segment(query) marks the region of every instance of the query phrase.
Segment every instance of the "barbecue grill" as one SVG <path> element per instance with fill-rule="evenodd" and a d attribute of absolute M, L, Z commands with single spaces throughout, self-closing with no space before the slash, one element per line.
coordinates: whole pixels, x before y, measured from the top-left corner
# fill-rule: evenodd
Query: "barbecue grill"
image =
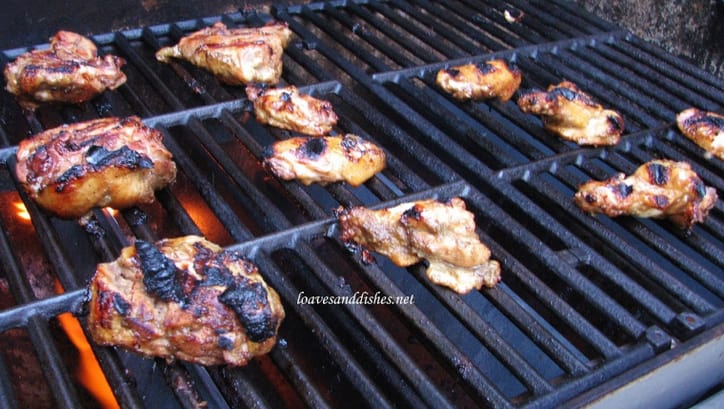
<path fill-rule="evenodd" d="M 142 358 L 115 348 L 91 347 L 119 405 L 130 408 L 343 407 L 438 407 L 554 408 L 588 405 L 670 407 L 684 406 L 720 389 L 724 376 L 724 208 L 720 199 L 705 222 L 683 232 L 667 221 L 589 216 L 571 202 L 579 183 L 631 172 L 648 159 L 663 158 L 688 161 L 707 184 L 724 196 L 724 162 L 704 156 L 703 151 L 679 133 L 673 121 L 676 113 L 691 106 L 721 112 L 724 99 L 723 81 L 564 1 L 528 2 L 392 0 L 283 5 L 92 35 L 102 54 L 116 54 L 127 60 L 128 84 L 79 106 L 44 106 L 32 113 L 22 111 L 8 92 L 1 93 L 0 156 L 2 310 L 0 314 L 0 407 L 100 407 L 76 376 L 78 356 L 58 317 L 72 311 L 83 323 L 84 289 L 98 262 L 111 261 L 135 238 L 150 240 L 196 233 L 250 258 L 282 298 L 287 313 L 275 350 L 241 368 L 207 367 Z M 260 125 L 254 119 L 242 88 L 223 85 L 208 72 L 183 62 L 156 63 L 153 52 L 219 20 L 230 26 L 258 26 L 272 19 L 285 20 L 296 35 L 285 51 L 283 81 L 331 102 L 340 118 L 337 130 L 357 134 L 385 148 L 389 167 L 358 189 L 339 183 L 324 187 L 277 180 L 260 165 L 264 147 L 289 133 Z M 157 203 L 121 211 L 97 209 L 86 226 L 49 217 L 27 198 L 14 176 L 16 144 L 31 134 L 66 123 L 102 117 L 140 115 L 146 124 L 159 129 L 180 170 L 176 184 L 157 193 Z M 334 208 L 359 205 L 379 208 L 424 198 L 445 199 L 460 196 L 475 215 L 480 236 L 501 264 L 503 280 L 497 287 L 461 296 L 427 282 L 422 265 L 399 269 L 382 256 L 370 265 L 340 243 Z M 457 102 L 435 87 L 434 76 L 439 69 L 495 57 L 513 62 L 523 71 L 523 88 L 542 87 L 567 79 L 625 117 L 626 134 L 616 147 L 583 148 L 545 133 L 538 118 L 522 113 L 513 102 Z M 352 296 L 365 293 L 413 302 L 324 305 L 304 303 L 302 295 Z M 0 52 L 2 66 L 32 46 Z M 504 13 L 522 18 L 508 22 Z"/>

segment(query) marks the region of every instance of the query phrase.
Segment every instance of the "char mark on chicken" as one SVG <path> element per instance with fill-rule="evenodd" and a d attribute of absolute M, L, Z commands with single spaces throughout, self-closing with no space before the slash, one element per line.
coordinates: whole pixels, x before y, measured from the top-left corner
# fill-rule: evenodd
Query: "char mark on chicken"
<path fill-rule="evenodd" d="M 384 151 L 380 147 L 353 134 L 347 134 L 343 136 L 315 137 L 296 137 L 276 142 L 266 150 L 264 164 L 269 169 L 278 177 L 284 180 L 291 180 L 295 179 L 306 185 L 314 183 L 326 184 L 340 181 L 344 181 L 355 187 L 360 185 L 385 168 L 386 158 Z"/>
<path fill-rule="evenodd" d="M 617 144 L 624 130 L 624 122 L 622 116 L 617 112 L 609 109 L 605 109 L 590 96 L 581 90 L 574 84 L 568 81 L 564 81 L 556 85 L 549 85 L 547 92 L 536 90 L 530 90 L 522 92 L 517 102 L 523 112 L 539 115 L 546 130 L 566 140 L 572 141 L 581 145 L 590 145 L 597 146 Z"/>
<path fill-rule="evenodd" d="M 175 46 L 162 48 L 156 52 L 156 59 L 167 64 L 172 58 L 183 59 L 197 66 L 210 71 L 226 84 L 239 85 L 254 83 L 277 84 L 282 74 L 283 68 L 282 54 L 293 34 L 285 22 L 273 22 L 261 27 L 247 27 L 228 29 L 222 22 L 217 22 L 213 26 L 202 29 L 182 38 Z"/>
<path fill-rule="evenodd" d="M 89 39 L 76 33 L 60 30 L 51 40 L 49 49 L 31 51 L 21 55 L 14 61 L 6 65 L 4 71 L 7 91 L 17 96 L 19 104 L 27 109 L 35 109 L 40 103 L 53 102 L 78 104 L 89 100 L 108 89 L 114 90 L 126 82 L 126 75 L 120 70 L 126 62 L 123 58 L 111 55 L 99 57 L 94 43 Z"/>
<path fill-rule="evenodd" d="M 351 248 L 360 247 L 365 261 L 372 258 L 367 251 L 373 251 L 385 255 L 396 265 L 406 267 L 427 259 L 428 265 L 426 273 L 431 282 L 450 288 L 460 294 L 464 294 L 474 289 L 495 286 L 500 280 L 500 263 L 490 259 L 491 252 L 479 239 L 473 214 L 466 209 L 465 202 L 459 198 L 453 198 L 449 201 L 444 203 L 432 199 L 400 204 L 396 206 L 379 210 L 371 210 L 365 207 L 339 208 L 337 212 L 341 233 L 341 240 Z"/>
<path fill-rule="evenodd" d="M 17 153 L 16 173 L 21 184 L 32 199 L 49 212 L 61 218 L 77 218 L 87 214 L 93 207 L 104 207 L 125 208 L 154 201 L 154 190 L 161 189 L 175 180 L 176 167 L 171 154 L 163 145 L 161 132 L 145 126 L 138 117 L 122 118 L 105 118 L 67 125 L 47 130 L 19 143 Z"/>
<path fill-rule="evenodd" d="M 590 213 L 602 213 L 610 217 L 625 215 L 647 218 L 667 218 L 678 226 L 685 229 L 691 228 L 695 222 L 703 222 L 711 208 L 715 205 L 718 197 L 715 188 L 705 186 L 703 182 L 688 163 L 668 160 L 653 160 L 642 165 L 631 175 L 627 177 L 622 173 L 603 181 L 590 181 L 581 185 L 574 197 L 574 202 L 583 210 Z"/>
<path fill-rule="evenodd" d="M 223 249 L 199 236 L 185 236 L 151 243 L 139 240 L 133 245 L 123 249 L 119 258 L 112 262 L 99 264 L 89 287 L 89 306 L 88 327 L 94 342 L 101 345 L 118 346 L 144 355 L 207 365 L 244 365 L 255 357 L 269 352 L 276 343 L 277 333 L 285 314 L 277 293 L 265 283 L 254 264 L 236 252 Z"/>

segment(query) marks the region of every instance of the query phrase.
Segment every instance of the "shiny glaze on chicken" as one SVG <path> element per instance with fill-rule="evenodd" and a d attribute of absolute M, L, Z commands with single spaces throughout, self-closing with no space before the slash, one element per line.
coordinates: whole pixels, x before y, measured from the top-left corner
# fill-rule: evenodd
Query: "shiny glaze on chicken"
<path fill-rule="evenodd" d="M 276 292 L 266 284 L 255 265 L 236 252 L 227 250 L 198 236 L 184 236 L 151 243 L 139 240 L 133 245 L 123 249 L 118 259 L 112 262 L 99 264 L 89 287 L 89 312 L 87 325 L 94 342 L 101 345 L 118 346 L 148 356 L 187 361 L 204 365 L 244 365 L 255 357 L 269 352 L 276 343 L 277 332 L 285 315 L 284 309 Z"/>
<path fill-rule="evenodd" d="M 615 145 L 619 140 L 624 130 L 624 122 L 622 117 L 618 112 L 604 108 L 593 100 L 590 96 L 582 91 L 574 84 L 568 81 L 564 81 L 556 85 L 549 86 L 547 91 L 533 90 L 522 92 L 517 102 L 523 112 L 539 115 L 546 130 L 564 139 L 583 145 L 599 146 L 604 145 Z"/>
<path fill-rule="evenodd" d="M 306 185 L 314 183 L 325 184 L 340 181 L 344 181 L 355 187 L 360 185 L 385 168 L 386 160 L 385 153 L 380 147 L 353 134 L 347 134 L 343 136 L 313 137 L 296 137 L 276 142 L 266 150 L 264 164 L 278 177 L 285 180 L 291 180 L 295 179 Z"/>
<path fill-rule="evenodd" d="M 160 49 L 156 54 L 157 61 L 168 63 L 172 58 L 183 59 L 211 72 L 226 84 L 237 85 L 256 83 L 277 84 L 282 74 L 283 66 L 282 57 L 284 49 L 292 37 L 292 33 L 285 22 L 272 22 L 262 27 L 246 27 L 229 29 L 220 21 L 211 26 L 201 29 L 182 38 L 177 45 Z"/>
<path fill-rule="evenodd" d="M 162 143 L 162 135 L 158 130 L 146 127 L 138 117 L 122 118 L 105 118 L 67 125 L 47 130 L 23 141 L 18 145 L 16 171 L 19 181 L 32 199 L 49 212 L 63 218 L 75 218 L 83 216 L 94 207 L 106 207 L 123 208 L 154 201 L 154 192 L 175 180 L 176 167 L 171 154 Z"/>
<path fill-rule="evenodd" d="M 336 211 L 341 232 L 341 240 L 349 246 L 362 248 L 364 260 L 370 261 L 371 257 L 368 251 L 373 251 L 386 255 L 396 266 L 407 267 L 426 259 L 429 264 L 426 271 L 427 276 L 433 283 L 447 287 L 461 294 L 484 287 L 492 287 L 500 281 L 500 266 L 498 262 L 490 259 L 491 252 L 480 240 L 475 230 L 474 215 L 466 209 L 465 202 L 457 197 L 443 203 L 432 199 L 406 203 L 376 211 L 363 207 L 341 208 Z"/>
<path fill-rule="evenodd" d="M 590 181 L 580 186 L 574 197 L 574 202 L 583 210 L 590 213 L 602 213 L 610 217 L 629 215 L 638 217 L 665 218 L 682 228 L 691 228 L 695 223 L 704 221 L 709 211 L 716 203 L 718 197 L 715 188 L 705 186 L 703 182 L 688 163 L 668 160 L 653 160 L 642 165 L 631 175 L 627 177 L 622 173 L 603 181 Z"/>
<path fill-rule="evenodd" d="M 126 82 L 126 75 L 120 70 L 126 61 L 118 56 L 108 55 L 99 57 L 94 43 L 89 39 L 76 33 L 60 30 L 50 41 L 50 48 L 45 50 L 34 50 L 18 56 L 16 60 L 7 64 L 4 70 L 6 81 L 6 90 L 18 97 L 18 101 L 24 108 L 33 109 L 43 102 L 79 103 L 87 101 L 108 89 L 114 90 Z"/>
<path fill-rule="evenodd" d="M 252 103 L 257 121 L 264 124 L 313 136 L 323 136 L 328 134 L 337 123 L 338 119 L 331 102 L 315 98 L 309 95 L 300 93 L 295 86 L 289 86 L 277 88 L 271 88 L 251 86 L 246 86 L 246 93 L 248 98 Z"/>
<path fill-rule="evenodd" d="M 509 100 L 519 87 L 522 79 L 521 71 L 515 66 L 509 66 L 504 60 L 492 60 L 474 64 L 469 64 L 442 69 L 436 74 L 436 83 L 440 88 L 449 93 L 456 99 L 465 100 L 481 100 L 497 98 L 504 102 Z"/>
<path fill-rule="evenodd" d="M 689 108 L 679 113 L 676 118 L 677 126 L 684 135 L 693 141 L 702 148 L 706 150 L 708 155 L 712 155 L 724 161 L 724 116 L 713 112 L 709 112 L 693 108 Z"/>

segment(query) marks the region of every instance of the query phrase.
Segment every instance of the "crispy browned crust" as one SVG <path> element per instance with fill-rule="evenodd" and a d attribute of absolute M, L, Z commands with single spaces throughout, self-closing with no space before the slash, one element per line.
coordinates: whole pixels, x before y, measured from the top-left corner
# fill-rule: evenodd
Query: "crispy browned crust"
<path fill-rule="evenodd" d="M 106 207 L 123 208 L 154 201 L 154 191 L 174 181 L 176 174 L 176 167 L 171 154 L 162 144 L 162 134 L 157 130 L 145 126 L 138 117 L 122 118 L 105 118 L 67 125 L 47 130 L 23 141 L 18 145 L 16 171 L 19 181 L 30 197 L 46 210 L 59 217 L 66 218 L 75 218 L 85 215 L 94 207 Z"/>
<path fill-rule="evenodd" d="M 264 164 L 278 177 L 285 180 L 297 180 L 306 185 L 314 183 L 326 184 L 343 180 L 353 186 L 359 186 L 373 176 L 384 169 L 386 162 L 385 152 L 378 146 L 355 135 L 347 134 L 343 136 L 315 137 L 295 137 L 276 142 L 265 152 Z"/>
<path fill-rule="evenodd" d="M 213 26 L 202 29 L 182 38 L 176 46 L 159 49 L 156 54 L 157 61 L 168 62 L 172 58 L 184 59 L 215 74 L 221 81 L 231 85 L 239 85 L 251 83 L 275 84 L 279 82 L 283 68 L 282 56 L 284 49 L 292 37 L 292 33 L 286 22 L 273 22 L 261 27 L 248 27 L 229 29 L 221 22 L 217 22 Z"/>
<path fill-rule="evenodd" d="M 274 88 L 247 86 L 246 91 L 248 98 L 252 103 L 257 121 L 264 124 L 313 136 L 323 136 L 328 134 L 336 124 L 338 119 L 332 105 L 329 101 L 318 99 L 306 94 L 300 93 L 295 86 L 290 86 Z"/>
<path fill-rule="evenodd" d="M 436 82 L 439 87 L 457 99 L 464 100 L 481 100 L 497 98 L 504 102 L 511 98 L 520 85 L 522 78 L 521 70 L 514 66 L 510 66 L 503 60 L 493 60 L 474 64 L 468 64 L 442 69 L 436 74 Z"/>
<path fill-rule="evenodd" d="M 688 138 L 707 151 L 709 155 L 712 155 L 724 161 L 724 116 L 713 112 L 709 112 L 693 108 L 689 108 L 679 113 L 676 118 L 678 129 Z"/>
<path fill-rule="evenodd" d="M 695 223 L 704 221 L 709 211 L 715 204 L 718 198 L 715 188 L 705 186 L 703 182 L 688 163 L 668 160 L 655 160 L 643 164 L 629 177 L 619 174 L 607 180 L 601 181 L 590 181 L 580 186 L 574 197 L 574 202 L 582 209 L 590 213 L 602 213 L 610 217 L 629 215 L 640 217 L 665 218 L 682 228 L 691 228 Z"/>
<path fill-rule="evenodd" d="M 383 254 L 398 266 L 406 267 L 426 259 L 429 264 L 426 273 L 432 282 L 448 287 L 459 293 L 463 294 L 475 289 L 495 286 L 500 279 L 500 266 L 498 262 L 490 259 L 491 252 L 480 240 L 475 230 L 476 227 L 473 214 L 466 210 L 464 201 L 458 197 L 444 203 L 433 200 L 426 200 L 401 204 L 394 207 L 377 210 L 371 210 L 364 207 L 340 208 L 337 212 L 341 233 L 341 240 L 349 245 L 361 247 L 366 261 L 371 257 L 365 251 L 373 251 Z"/>
<path fill-rule="evenodd" d="M 582 91 L 574 84 L 568 81 L 564 81 L 556 85 L 549 86 L 547 92 L 536 90 L 529 90 L 521 93 L 517 103 L 523 112 L 539 115 L 546 130 L 564 139 L 575 142 L 581 145 L 591 145 L 595 146 L 614 145 L 618 142 L 624 130 L 624 122 L 622 117 L 618 112 L 604 108 L 593 100 L 590 96 Z"/>
<path fill-rule="evenodd" d="M 206 365 L 243 365 L 256 356 L 269 352 L 276 343 L 277 332 L 285 314 L 277 293 L 263 281 L 255 265 L 234 251 L 227 251 L 199 236 L 185 236 L 152 243 L 140 242 L 123 249 L 120 257 L 112 263 L 100 263 L 90 285 L 88 328 L 94 342 L 101 345 L 118 346 L 144 355 L 191 362 Z"/>
<path fill-rule="evenodd" d="M 115 89 L 126 82 L 126 75 L 120 70 L 126 61 L 119 56 L 108 55 L 98 58 L 96 46 L 87 38 L 73 32 L 59 31 L 51 40 L 50 48 L 46 50 L 36 50 L 21 55 L 14 61 L 6 65 L 4 70 L 7 91 L 17 96 L 21 105 L 30 109 L 36 108 L 40 102 L 80 103 L 91 99 L 107 89 Z"/>

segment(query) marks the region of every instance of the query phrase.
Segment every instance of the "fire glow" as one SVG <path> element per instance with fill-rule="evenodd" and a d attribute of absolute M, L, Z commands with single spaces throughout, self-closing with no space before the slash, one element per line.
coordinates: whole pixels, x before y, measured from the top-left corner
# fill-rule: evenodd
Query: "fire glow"
<path fill-rule="evenodd" d="M 22 201 L 18 201 L 12 204 L 15 207 L 16 211 L 16 216 L 20 219 L 24 221 L 30 221 L 31 219 L 30 215 L 27 209 Z"/>
<path fill-rule="evenodd" d="M 91 347 L 86 338 L 79 322 L 70 312 L 66 312 L 57 316 L 60 325 L 79 352 L 79 360 L 76 373 L 76 377 L 81 385 L 84 386 L 103 408 L 120 408 L 118 403 L 93 352 Z M 58 292 L 62 292 L 62 287 L 58 281 L 56 281 L 56 288 Z"/>

